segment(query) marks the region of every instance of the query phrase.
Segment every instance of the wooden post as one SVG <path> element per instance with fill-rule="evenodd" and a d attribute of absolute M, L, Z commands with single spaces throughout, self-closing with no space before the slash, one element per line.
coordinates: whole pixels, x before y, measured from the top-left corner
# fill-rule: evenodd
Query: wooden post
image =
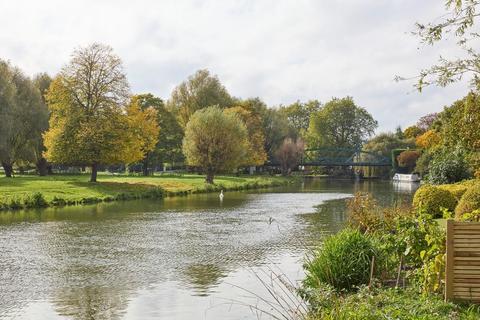
<path fill-rule="evenodd" d="M 453 299 L 453 284 L 454 270 L 453 266 L 454 260 L 454 220 L 451 219 L 447 220 L 446 241 L 446 252 L 445 275 L 446 279 L 445 292 L 445 300 L 448 301 Z"/>

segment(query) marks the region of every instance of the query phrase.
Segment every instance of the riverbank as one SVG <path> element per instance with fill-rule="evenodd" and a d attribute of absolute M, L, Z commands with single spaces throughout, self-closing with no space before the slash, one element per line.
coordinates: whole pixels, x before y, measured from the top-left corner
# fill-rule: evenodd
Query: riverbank
<path fill-rule="evenodd" d="M 254 189 L 278 186 L 292 183 L 296 178 L 273 176 L 217 176 L 213 185 L 206 184 L 204 176 L 188 174 L 165 175 L 144 177 L 140 176 L 114 175 L 99 174 L 97 183 L 90 183 L 88 175 L 55 175 L 43 177 L 35 176 L 19 176 L 12 178 L 0 178 L 0 210 L 11 210 L 52 206 L 75 205 L 122 200 L 150 198 L 159 198 L 175 196 L 181 196 L 196 193 Z"/>

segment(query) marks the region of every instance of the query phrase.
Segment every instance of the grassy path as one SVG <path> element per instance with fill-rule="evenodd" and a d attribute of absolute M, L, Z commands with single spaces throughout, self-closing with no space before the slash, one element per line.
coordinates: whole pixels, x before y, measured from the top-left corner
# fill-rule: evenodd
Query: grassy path
<path fill-rule="evenodd" d="M 203 176 L 187 174 L 183 175 L 167 175 L 147 177 L 118 175 L 104 175 L 100 174 L 97 183 L 88 183 L 89 175 L 56 175 L 44 177 L 34 176 L 19 176 L 12 178 L 0 177 L 0 209 L 20 209 L 26 207 L 37 207 L 53 205 L 78 204 L 106 201 L 147 198 L 156 198 L 166 196 L 172 196 L 215 191 L 222 189 L 227 190 L 242 190 L 281 185 L 293 180 L 282 177 L 260 176 L 219 176 L 215 178 L 215 185 L 205 184 Z"/>

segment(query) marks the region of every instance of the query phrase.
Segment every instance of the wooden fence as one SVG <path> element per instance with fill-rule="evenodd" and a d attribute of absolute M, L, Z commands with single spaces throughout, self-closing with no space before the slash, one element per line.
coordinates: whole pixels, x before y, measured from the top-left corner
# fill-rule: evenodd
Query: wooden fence
<path fill-rule="evenodd" d="M 480 302 L 480 222 L 457 222 L 453 220 L 447 220 L 446 251 L 446 281 L 445 300 L 466 300 L 476 302 Z"/>

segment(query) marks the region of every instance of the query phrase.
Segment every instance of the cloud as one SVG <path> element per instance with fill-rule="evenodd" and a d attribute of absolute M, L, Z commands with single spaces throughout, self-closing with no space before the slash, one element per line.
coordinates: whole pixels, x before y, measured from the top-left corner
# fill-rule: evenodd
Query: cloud
<path fill-rule="evenodd" d="M 398 125 L 404 126 L 414 123 L 419 116 L 441 109 L 466 93 L 468 87 L 462 84 L 443 89 L 430 88 L 421 94 L 412 91 L 411 83 L 397 83 L 392 80 L 398 74 L 409 76 L 434 63 L 440 54 L 451 56 L 457 53 L 456 48 L 448 44 L 418 49 L 418 40 L 409 34 L 415 21 L 428 21 L 443 14 L 443 3 L 436 0 L 346 1 L 285 0 L 237 1 L 162 1 L 86 0 L 77 2 L 56 0 L 33 1 L 3 1 L 0 5 L 2 16 L 0 23 L 0 57 L 8 59 L 30 74 L 46 71 L 54 75 L 68 59 L 74 48 L 97 41 L 111 45 L 123 59 L 133 92 L 152 92 L 166 99 L 176 85 L 198 69 L 207 68 L 218 76 L 233 95 L 241 97 L 259 96 L 270 105 L 287 104 L 297 100 L 318 99 L 325 102 L 332 97 L 353 96 L 356 102 L 373 114 L 380 124 L 380 130 L 392 130 Z"/>

